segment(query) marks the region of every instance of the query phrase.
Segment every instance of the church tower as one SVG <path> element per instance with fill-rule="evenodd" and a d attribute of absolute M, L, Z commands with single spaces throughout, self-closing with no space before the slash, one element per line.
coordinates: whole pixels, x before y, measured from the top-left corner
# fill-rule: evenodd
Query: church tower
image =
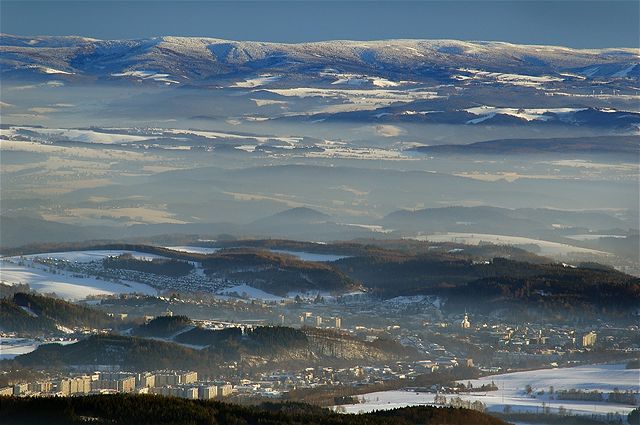
<path fill-rule="evenodd" d="M 464 318 L 461 324 L 462 329 L 470 329 L 471 325 L 469 321 L 468 315 L 465 309 L 465 313 Z"/>

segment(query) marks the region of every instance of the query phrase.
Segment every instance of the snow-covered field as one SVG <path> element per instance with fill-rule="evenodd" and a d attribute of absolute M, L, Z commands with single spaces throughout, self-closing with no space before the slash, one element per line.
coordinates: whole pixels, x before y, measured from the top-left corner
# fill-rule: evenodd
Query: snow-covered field
<path fill-rule="evenodd" d="M 377 87 L 398 87 L 401 83 L 389 80 L 385 78 L 358 74 L 324 72 L 320 75 L 337 78 L 330 84 L 335 85 L 342 85 L 355 86 L 359 87 L 365 85 L 371 85 Z"/>
<path fill-rule="evenodd" d="M 602 255 L 609 255 L 608 253 L 591 249 L 576 247 L 571 245 L 542 240 L 516 236 L 474 233 L 466 233 L 446 232 L 448 233 L 434 234 L 415 237 L 416 240 L 427 240 L 433 242 L 453 242 L 462 243 L 470 245 L 477 245 L 481 242 L 489 242 L 501 245 L 515 245 L 534 244 L 539 246 L 541 250 L 540 255 L 565 255 L 571 253 L 578 253 Z"/>
<path fill-rule="evenodd" d="M 566 236 L 567 238 L 579 241 L 583 241 L 596 240 L 602 238 L 609 238 L 624 239 L 627 237 L 625 236 L 618 235 L 598 234 L 579 234 L 575 235 L 570 235 Z"/>
<path fill-rule="evenodd" d="M 428 90 L 403 90 L 383 88 L 368 89 L 364 88 L 351 89 L 343 88 L 325 88 L 303 87 L 297 87 L 293 88 L 269 89 L 264 90 L 286 97 L 292 97 L 305 98 L 310 97 L 325 98 L 329 98 L 347 105 L 349 111 L 364 110 L 373 110 L 380 107 L 388 106 L 397 102 L 406 102 L 418 100 L 435 99 L 440 97 L 436 91 Z M 329 113 L 339 111 L 332 108 L 336 105 L 332 102 L 324 106 L 314 109 L 307 112 L 308 114 L 325 112 Z"/>
<path fill-rule="evenodd" d="M 227 288 L 226 288 L 218 292 L 221 295 L 230 295 L 234 296 L 236 295 L 242 298 L 253 299 L 258 299 L 266 301 L 275 301 L 277 302 L 283 300 L 283 298 L 266 292 L 248 285 L 246 284 L 243 284 Z"/>
<path fill-rule="evenodd" d="M 135 258 L 150 260 L 162 256 L 133 251 L 111 250 L 87 250 L 36 254 L 22 256 L 0 258 L 0 282 L 7 284 L 28 284 L 31 289 L 39 293 L 46 294 L 55 293 L 58 297 L 69 300 L 80 300 L 92 296 L 137 293 L 155 295 L 159 292 L 150 286 L 141 282 L 127 281 L 112 282 L 91 277 L 84 277 L 59 268 L 51 268 L 39 260 L 60 260 L 72 263 L 88 263 L 94 261 L 99 261 L 107 257 L 120 255 L 125 253 L 130 254 Z M 230 296 L 237 296 L 247 299 L 257 299 L 267 301 L 281 301 L 283 298 L 245 284 L 241 284 L 222 290 L 218 294 L 224 297 Z M 344 258 L 346 256 L 326 254 L 318 254 L 300 251 L 273 250 L 273 251 L 294 256 L 306 261 L 331 262 Z M 207 254 L 217 252 L 219 248 L 202 247 L 186 245 L 182 246 L 170 246 L 166 248 L 178 251 Z"/>
<path fill-rule="evenodd" d="M 347 256 L 327 254 L 319 254 L 300 251 L 278 250 L 268 250 L 272 252 L 290 255 L 298 258 L 304 261 L 325 262 L 332 262 L 345 258 Z M 190 246 L 168 246 L 164 248 L 173 250 L 191 253 L 208 254 L 214 253 L 221 250 L 221 248 Z"/>
<path fill-rule="evenodd" d="M 168 85 L 171 84 L 179 84 L 179 81 L 176 81 L 174 76 L 173 78 L 170 74 L 165 73 L 161 73 L 153 71 L 143 70 L 136 70 L 132 71 L 126 71 L 124 72 L 111 74 L 112 77 L 130 77 L 135 78 L 139 80 L 151 80 L 164 83 Z"/>
<path fill-rule="evenodd" d="M 26 338 L 4 337 L 0 337 L 0 360 L 12 359 L 19 355 L 28 353 L 33 351 L 40 345 L 50 343 L 56 343 L 65 345 L 77 342 L 77 339 L 68 339 L 44 340 L 44 341 Z"/>
<path fill-rule="evenodd" d="M 545 121 L 552 118 L 551 114 L 562 115 L 584 110 L 584 108 L 580 109 L 572 108 L 551 108 L 553 109 L 533 108 L 526 109 L 518 108 L 503 108 L 483 105 L 481 106 L 465 109 L 465 111 L 481 117 L 475 119 L 469 120 L 467 124 L 475 124 L 480 123 L 494 117 L 497 114 L 509 115 L 529 121 Z"/>
<path fill-rule="evenodd" d="M 263 136 L 243 134 L 238 134 L 226 132 L 203 130 L 166 129 L 162 129 L 162 133 L 169 135 L 180 135 L 182 134 L 193 135 L 210 139 L 242 139 L 240 140 L 254 139 L 259 144 L 263 144 L 272 141 L 279 141 L 284 143 L 293 144 L 301 142 L 303 138 L 301 137 L 287 136 Z"/>
<path fill-rule="evenodd" d="M 4 141 L 21 141 L 21 146 L 25 143 L 24 139 L 34 142 L 48 144 L 54 141 L 72 141 L 90 144 L 112 145 L 129 144 L 140 144 L 163 136 L 174 139 L 173 143 L 153 143 L 153 147 L 168 149 L 181 149 L 186 150 L 190 149 L 190 145 L 182 143 L 184 135 L 202 137 L 216 141 L 235 139 L 244 141 L 253 139 L 252 149 L 260 145 L 277 143 L 280 148 L 292 148 L 302 141 L 303 137 L 293 136 L 257 135 L 229 133 L 230 132 L 160 128 L 149 128 L 137 131 L 138 134 L 128 134 L 136 129 L 111 127 L 101 130 L 97 129 L 53 128 L 18 126 L 0 129 L 0 137 Z M 3 149 L 8 149 L 8 145 L 3 145 Z"/>
<path fill-rule="evenodd" d="M 640 369 L 625 369 L 625 364 L 606 364 L 604 365 L 590 365 L 565 368 L 545 369 L 510 373 L 484 377 L 470 382 L 475 386 L 495 382 L 502 390 L 503 384 L 505 392 L 513 393 L 519 391 L 523 391 L 526 385 L 531 385 L 534 392 L 540 390 L 547 390 L 553 385 L 555 390 L 568 389 L 595 390 L 609 392 L 617 388 L 622 391 L 631 390 L 640 391 Z"/>
<path fill-rule="evenodd" d="M 177 251 L 185 252 L 190 253 L 205 254 L 209 254 L 214 253 L 220 250 L 220 248 L 192 246 L 187 245 L 185 246 L 169 246 L 165 247 L 165 248 Z"/>
<path fill-rule="evenodd" d="M 626 369 L 624 364 L 616 365 L 592 365 L 569 368 L 537 370 L 490 376 L 471 381 L 475 388 L 493 382 L 500 388 L 496 391 L 459 395 L 463 399 L 473 401 L 479 400 L 485 404 L 489 412 L 503 412 L 504 406 L 509 405 L 514 412 L 519 411 L 541 412 L 543 401 L 555 414 L 561 406 L 574 414 L 595 414 L 618 413 L 625 415 L 632 410 L 633 406 L 602 402 L 598 403 L 566 400 L 553 400 L 549 395 L 549 389 L 552 385 L 555 391 L 565 389 L 597 390 L 604 392 L 610 392 L 617 388 L 622 391 L 631 390 L 640 391 L 640 371 L 636 369 Z M 377 410 L 385 410 L 416 405 L 428 405 L 434 403 L 435 393 L 415 392 L 398 390 L 372 393 L 361 396 L 363 403 L 344 406 L 347 413 L 367 412 Z M 545 391 L 544 395 L 534 398 L 525 393 L 526 385 L 531 385 L 534 394 L 541 390 Z"/>
<path fill-rule="evenodd" d="M 86 251 L 72 251 L 48 253 L 34 254 L 22 256 L 22 258 L 31 260 L 36 258 L 64 260 L 72 262 L 89 262 L 103 259 L 110 256 L 116 256 L 124 254 L 129 254 L 138 259 L 150 260 L 156 258 L 163 258 L 162 256 L 134 251 L 112 250 L 88 250 Z M 5 259 L 18 261 L 19 257 L 8 257 Z"/>
<path fill-rule="evenodd" d="M 300 251 L 278 250 L 270 250 L 273 252 L 290 255 L 298 258 L 303 261 L 322 262 L 332 262 L 348 257 L 342 255 L 322 254 L 312 253 Z"/>
<path fill-rule="evenodd" d="M 29 285 L 32 290 L 45 294 L 55 293 L 59 297 L 69 300 L 79 300 L 95 295 L 109 295 L 129 293 L 139 293 L 151 295 L 157 294 L 157 290 L 147 285 L 137 282 L 126 282 L 118 283 L 101 280 L 95 278 L 75 277 L 65 274 L 54 274 L 44 270 L 31 267 L 12 264 L 3 260 L 0 272 L 0 279 L 3 283 L 12 284 L 20 283 Z"/>
<path fill-rule="evenodd" d="M 271 83 L 276 82 L 282 78 L 282 76 L 276 75 L 269 75 L 266 74 L 253 78 L 242 81 L 239 81 L 233 84 L 232 87 L 251 88 L 267 85 Z"/>
<path fill-rule="evenodd" d="M 131 253 L 134 257 L 150 259 L 158 257 L 150 254 L 127 251 L 117 251 L 103 250 L 101 251 L 75 251 L 56 253 L 37 254 L 20 257 L 7 257 L 0 259 L 0 281 L 7 284 L 28 284 L 31 289 L 39 293 L 48 294 L 54 293 L 61 298 L 69 300 L 79 300 L 94 295 L 109 295 L 129 293 L 139 293 L 153 295 L 157 294 L 157 290 L 143 283 L 128 281 L 114 282 L 102 280 L 92 277 L 79 277 L 59 269 L 51 270 L 46 266 L 35 261 L 36 258 L 65 260 L 72 262 L 88 262 L 102 259 L 108 256 L 115 256 L 124 253 Z"/>
<path fill-rule="evenodd" d="M 9 137 L 28 134 L 30 139 L 41 142 L 46 142 L 53 139 L 68 140 L 85 143 L 113 144 L 132 143 L 140 142 L 148 140 L 153 136 L 142 136 L 126 134 L 108 133 L 91 130 L 79 129 L 51 128 L 43 128 L 21 127 L 16 126 L 8 129 L 4 129 L 2 133 L 4 137 Z"/>
<path fill-rule="evenodd" d="M 545 83 L 562 82 L 563 78 L 544 75 L 540 76 L 527 75 L 507 73 L 489 72 L 473 69 L 466 69 L 462 68 L 458 70 L 466 75 L 454 75 L 453 78 L 460 81 L 469 80 L 485 80 L 494 81 L 503 84 L 515 85 L 529 87 L 542 87 Z"/>
<path fill-rule="evenodd" d="M 319 144 L 322 147 L 323 151 L 317 151 L 306 152 L 303 156 L 310 158 L 337 158 L 348 159 L 371 160 L 405 160 L 414 160 L 416 159 L 398 150 L 367 147 L 357 147 L 333 145 Z"/>

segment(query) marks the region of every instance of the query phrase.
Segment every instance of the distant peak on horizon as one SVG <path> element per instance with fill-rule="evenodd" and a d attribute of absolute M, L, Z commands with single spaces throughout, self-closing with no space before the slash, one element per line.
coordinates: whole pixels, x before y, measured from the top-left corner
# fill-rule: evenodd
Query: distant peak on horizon
<path fill-rule="evenodd" d="M 191 40 L 208 41 L 214 43 L 222 43 L 293 46 L 344 43 L 355 45 L 377 45 L 382 43 L 403 44 L 430 44 L 435 45 L 450 44 L 488 46 L 494 45 L 520 47 L 546 48 L 563 49 L 574 51 L 605 51 L 614 50 L 638 52 L 638 47 L 620 47 L 616 46 L 600 47 L 572 47 L 560 44 L 528 43 L 521 43 L 512 41 L 496 39 L 490 40 L 447 38 L 380 38 L 364 39 L 330 38 L 324 40 L 283 42 L 266 40 L 242 39 L 235 39 L 202 35 L 188 35 L 168 34 L 145 37 L 99 38 L 85 36 L 80 34 L 58 35 L 51 35 L 43 34 L 30 36 L 26 35 L 18 35 L 7 33 L 0 33 L 0 38 L 28 40 L 26 44 L 32 47 L 40 47 L 37 41 L 53 40 L 58 39 L 73 40 L 77 42 L 127 42 Z M 0 47 L 6 46 L 5 42 L 1 42 Z"/>

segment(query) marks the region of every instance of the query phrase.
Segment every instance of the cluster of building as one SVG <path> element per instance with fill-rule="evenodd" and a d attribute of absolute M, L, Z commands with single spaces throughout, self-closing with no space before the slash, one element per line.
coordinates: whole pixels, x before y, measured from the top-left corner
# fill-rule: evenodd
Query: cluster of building
<path fill-rule="evenodd" d="M 222 279 L 207 276 L 201 269 L 196 268 L 191 272 L 183 276 L 172 277 L 126 269 L 104 268 L 101 260 L 82 262 L 43 256 L 31 258 L 21 257 L 15 260 L 7 260 L 15 263 L 45 270 L 55 270 L 59 273 L 63 272 L 73 277 L 90 278 L 96 278 L 118 283 L 122 281 L 134 281 L 144 283 L 155 288 L 162 288 L 167 290 L 195 292 L 206 291 L 216 291 L 230 285 Z"/>
<path fill-rule="evenodd" d="M 443 368 L 451 368 L 457 364 L 453 362 L 439 363 L 428 359 L 421 361 L 399 361 L 377 366 L 365 365 L 338 368 L 331 366 L 304 367 L 299 369 L 266 371 L 253 374 L 240 373 L 215 380 L 201 380 L 195 371 L 164 371 L 133 373 L 123 372 L 98 372 L 54 379 L 20 383 L 0 389 L 0 395 L 31 396 L 77 396 L 91 394 L 131 393 L 142 394 L 154 394 L 192 399 L 213 399 L 231 396 L 240 397 L 279 398 L 291 390 L 317 387 L 325 385 L 350 385 L 355 386 L 381 383 L 413 377 Z"/>
<path fill-rule="evenodd" d="M 289 305 L 285 309 L 291 317 L 300 317 L 300 325 L 313 326 L 315 317 L 340 316 L 341 329 L 361 339 L 372 340 L 379 338 L 393 339 L 406 346 L 414 347 L 422 356 L 440 367 L 469 364 L 469 346 L 476 346 L 483 356 L 474 357 L 475 366 L 494 372 L 513 367 L 535 367 L 570 361 L 578 353 L 600 353 L 604 350 L 613 354 L 632 355 L 640 351 L 635 335 L 640 330 L 638 326 L 616 327 L 604 324 L 596 326 L 578 321 L 572 325 L 565 323 L 552 324 L 545 321 L 538 323 L 518 323 L 478 314 L 455 314 L 445 315 L 439 308 L 439 299 L 424 296 L 406 297 L 375 303 L 364 295 L 355 300 L 350 300 L 346 303 L 306 304 L 302 306 Z M 323 320 L 319 327 L 332 327 Z"/>
<path fill-rule="evenodd" d="M 543 316 L 539 323 L 522 323 L 498 317 L 464 313 L 448 314 L 441 309 L 441 300 L 432 296 L 404 296 L 382 301 L 366 293 L 323 300 L 275 302 L 266 300 L 243 302 L 233 299 L 179 298 L 113 297 L 105 303 L 107 310 L 129 313 L 137 318 L 150 313 L 170 315 L 172 311 L 192 317 L 224 317 L 226 321 L 214 320 L 195 320 L 198 325 L 210 329 L 223 329 L 227 327 L 249 327 L 261 325 L 278 325 L 338 329 L 360 340 L 374 341 L 378 338 L 391 339 L 416 349 L 421 360 L 384 365 L 370 364 L 346 368 L 319 367 L 251 374 L 237 366 L 225 368 L 224 376 L 215 377 L 218 381 L 199 380 L 196 372 L 149 372 L 136 374 L 119 372 L 103 372 L 44 381 L 21 383 L 0 389 L 0 395 L 68 395 L 118 392 L 158 394 L 177 397 L 208 399 L 233 395 L 251 397 L 280 397 L 289 390 L 327 385 L 362 385 L 412 377 L 440 369 L 464 365 L 477 367 L 491 373 L 514 367 L 533 367 L 569 361 L 572 353 L 598 351 L 639 353 L 637 335 L 640 330 L 637 325 L 616 327 L 602 323 L 555 323 Z M 88 273 L 91 267 L 100 268 L 102 264 L 72 263 L 65 266 L 69 273 L 79 267 Z M 208 277 L 198 275 L 198 279 L 211 285 Z M 114 269 L 113 273 L 139 273 Z M 185 283 L 172 281 L 186 290 Z M 475 347 L 473 361 L 468 353 Z M 145 278 L 142 272 L 135 280 Z"/>
<path fill-rule="evenodd" d="M 194 399 L 211 399 L 225 397 L 231 395 L 234 387 L 226 381 L 199 381 L 197 371 L 161 371 L 159 372 L 130 373 L 122 372 L 99 372 L 50 380 L 20 383 L 0 389 L 0 395 L 29 396 L 46 396 L 50 395 L 69 396 L 93 394 L 124 393 L 156 394 Z"/>
<path fill-rule="evenodd" d="M 403 297 L 382 301 L 373 299 L 369 296 L 363 295 L 332 303 L 303 305 L 304 311 L 294 305 L 285 306 L 289 315 L 297 314 L 305 325 L 313 324 L 313 317 L 340 316 L 341 329 L 360 338 L 372 340 L 378 337 L 395 339 L 404 345 L 416 348 L 424 357 L 440 364 L 465 362 L 471 344 L 479 349 L 491 347 L 487 353 L 493 356 L 475 359 L 479 366 L 487 368 L 501 367 L 506 368 L 520 365 L 524 362 L 551 363 L 561 361 L 578 352 L 587 353 L 595 350 L 632 355 L 640 350 L 635 336 L 640 329 L 636 326 L 617 327 L 601 323 L 596 325 L 578 320 L 573 324 L 563 323 L 553 324 L 545 317 L 538 323 L 520 323 L 479 314 L 445 314 L 440 308 L 441 301 L 435 297 L 423 296 Z M 320 327 L 327 327 L 327 323 L 323 320 Z"/>
<path fill-rule="evenodd" d="M 323 316 L 310 311 L 304 311 L 299 315 L 295 316 L 297 320 L 286 320 L 289 318 L 284 314 L 279 315 L 281 325 L 295 325 L 315 327 L 342 329 L 342 320 L 340 316 Z"/>
<path fill-rule="evenodd" d="M 289 298 L 285 301 L 255 300 L 247 304 L 251 311 L 244 312 L 237 302 L 229 300 L 224 312 L 242 321 L 241 316 L 253 314 L 251 322 L 255 325 L 276 324 L 295 327 L 311 327 L 340 329 L 369 340 L 379 337 L 393 338 L 422 352 L 425 357 L 441 363 L 455 362 L 466 358 L 467 353 L 455 344 L 446 346 L 432 341 L 432 334 L 459 335 L 468 343 L 482 347 L 494 347 L 494 359 L 477 359 L 485 368 L 499 365 L 510 367 L 526 361 L 545 362 L 555 362 L 561 360 L 565 353 L 577 350 L 591 350 L 596 347 L 615 350 L 633 349 L 634 343 L 628 329 L 609 329 L 605 335 L 595 328 L 582 329 L 578 326 L 538 324 L 513 324 L 487 317 L 463 315 L 445 315 L 441 309 L 442 300 L 433 296 L 404 296 L 382 301 L 366 293 L 346 295 L 329 300 L 297 302 Z M 81 263 L 44 258 L 29 260 L 39 262 L 41 266 L 63 269 L 67 272 L 88 275 L 97 275 L 109 279 L 135 280 L 170 289 L 174 287 L 181 292 L 191 292 L 206 288 L 208 292 L 229 286 L 230 282 L 204 275 L 201 270 L 195 270 L 188 275 L 178 278 L 167 278 L 131 270 L 104 269 L 100 261 Z M 179 300 L 182 304 L 176 313 L 191 316 L 187 311 L 192 308 L 205 309 L 201 300 L 193 307 L 187 299 Z M 220 309 L 225 300 L 217 300 L 215 308 Z M 169 305 L 175 301 L 168 300 Z"/>

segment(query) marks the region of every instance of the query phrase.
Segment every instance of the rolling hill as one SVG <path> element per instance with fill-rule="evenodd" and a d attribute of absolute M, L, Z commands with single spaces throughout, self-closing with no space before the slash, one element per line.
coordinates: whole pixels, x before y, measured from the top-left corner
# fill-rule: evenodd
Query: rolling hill
<path fill-rule="evenodd" d="M 30 293 L 19 292 L 10 297 L 0 299 L 0 329 L 7 332 L 18 332 L 29 334 L 40 335 L 44 333 L 60 333 L 62 328 L 72 329 L 77 327 L 84 328 L 111 328 L 120 326 L 122 322 L 98 310 L 82 306 L 58 299 Z"/>
<path fill-rule="evenodd" d="M 243 331 L 238 328 L 231 328 L 223 330 L 211 330 L 183 324 L 183 327 L 169 335 L 165 332 L 150 332 L 147 325 L 135 329 L 134 333 L 147 335 L 151 338 L 116 335 L 93 335 L 76 343 L 67 345 L 47 344 L 40 346 L 34 351 L 17 357 L 12 361 L 24 367 L 57 367 L 62 368 L 80 365 L 113 365 L 137 371 L 171 368 L 196 370 L 205 373 L 217 371 L 223 362 L 239 362 L 246 366 L 275 365 L 303 361 L 311 365 L 320 362 L 348 365 L 361 361 L 380 362 L 413 358 L 417 354 L 411 349 L 403 346 L 396 342 L 384 340 L 364 341 L 340 332 L 311 328 L 297 329 L 277 326 L 273 327 L 263 326 Z M 155 319 L 150 326 L 157 328 L 170 322 L 169 318 L 161 317 Z"/>

